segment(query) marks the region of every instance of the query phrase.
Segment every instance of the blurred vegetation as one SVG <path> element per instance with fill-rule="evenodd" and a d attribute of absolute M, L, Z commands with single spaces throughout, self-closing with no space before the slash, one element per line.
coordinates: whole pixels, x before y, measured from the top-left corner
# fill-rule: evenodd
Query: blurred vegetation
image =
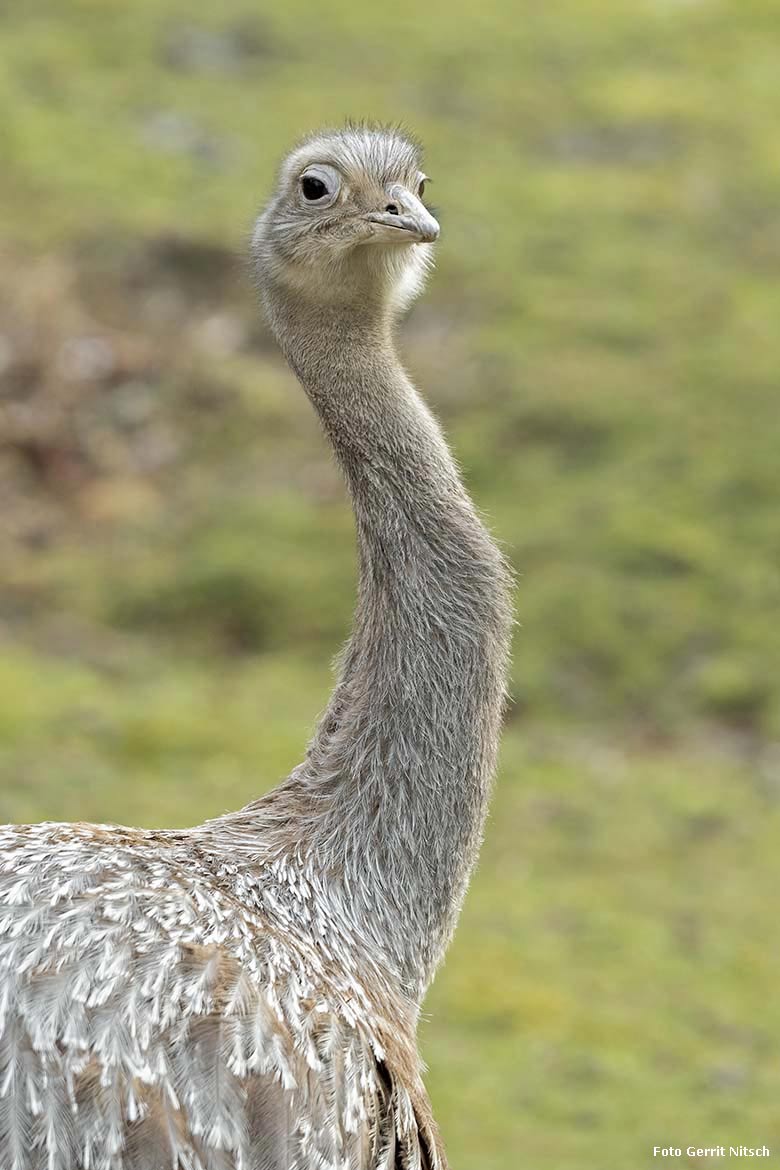
<path fill-rule="evenodd" d="M 768 0 L 560 0 L 554 5 L 409 3 L 367 8 L 342 0 L 321 7 L 224 0 L 218 7 L 166 0 L 32 0 L 0 4 L 0 559 L 0 818 L 92 819 L 181 825 L 246 801 L 290 769 L 329 690 L 329 661 L 348 629 L 354 571 L 352 526 L 342 487 L 311 413 L 258 318 L 242 259 L 247 233 L 281 154 L 302 131 L 352 115 L 407 122 L 423 138 L 443 227 L 437 275 L 404 330 L 405 358 L 447 427 L 470 486 L 520 572 L 513 695 L 495 811 L 458 940 L 429 1000 L 423 1033 L 432 1093 L 456 1170 L 513 1170 L 521 1162 L 554 1170 L 650 1165 L 653 1144 L 780 1143 L 776 928 L 773 895 L 780 873 L 780 508 L 777 283 L 780 272 L 780 90 L 777 7 Z"/>

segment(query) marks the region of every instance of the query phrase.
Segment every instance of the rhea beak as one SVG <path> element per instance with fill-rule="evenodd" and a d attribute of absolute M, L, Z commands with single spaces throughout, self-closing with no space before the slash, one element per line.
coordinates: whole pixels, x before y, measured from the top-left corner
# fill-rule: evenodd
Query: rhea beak
<path fill-rule="evenodd" d="M 367 218 L 372 224 L 377 225 L 375 237 L 385 242 L 412 243 L 431 243 L 437 239 L 440 231 L 438 222 L 430 213 L 419 198 L 401 184 L 396 184 L 388 188 L 388 202 L 386 208 L 381 212 L 370 213 Z"/>

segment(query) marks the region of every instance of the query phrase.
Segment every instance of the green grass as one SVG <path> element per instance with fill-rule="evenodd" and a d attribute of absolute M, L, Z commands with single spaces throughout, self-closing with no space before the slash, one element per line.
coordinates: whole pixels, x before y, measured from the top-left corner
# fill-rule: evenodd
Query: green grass
<path fill-rule="evenodd" d="M 271 785 L 295 763 L 328 689 L 328 663 L 348 630 L 354 570 L 353 531 L 343 492 L 311 413 L 260 324 L 239 258 L 279 156 L 301 132 L 352 115 L 407 122 L 423 139 L 443 227 L 437 272 L 405 331 L 404 354 L 450 433 L 469 484 L 520 574 L 512 708 L 486 849 L 453 950 L 427 1004 L 423 1038 L 433 1096 L 455 1170 L 575 1169 L 650 1166 L 653 1144 L 779 1144 L 775 908 L 780 777 L 780 507 L 777 294 L 780 258 L 776 9 L 768 0 L 578 0 L 358 6 L 354 0 L 280 6 L 225 0 L 215 9 L 167 0 L 34 0 L 0 6 L 0 375 L 0 819 L 63 818 L 180 825 L 237 805 Z"/>

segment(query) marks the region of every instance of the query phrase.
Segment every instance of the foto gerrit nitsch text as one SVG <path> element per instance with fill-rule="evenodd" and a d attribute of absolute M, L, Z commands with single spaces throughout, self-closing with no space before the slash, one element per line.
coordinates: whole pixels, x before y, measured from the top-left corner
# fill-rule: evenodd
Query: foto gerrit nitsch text
<path fill-rule="evenodd" d="M 732 1146 L 719 1145 L 708 1147 L 699 1147 L 690 1145 L 686 1147 L 668 1146 L 653 1146 L 653 1158 L 678 1158 L 683 1156 L 699 1158 L 723 1158 L 734 1157 L 741 1158 L 770 1157 L 770 1149 L 767 1145 L 753 1146 L 742 1145 Z"/>

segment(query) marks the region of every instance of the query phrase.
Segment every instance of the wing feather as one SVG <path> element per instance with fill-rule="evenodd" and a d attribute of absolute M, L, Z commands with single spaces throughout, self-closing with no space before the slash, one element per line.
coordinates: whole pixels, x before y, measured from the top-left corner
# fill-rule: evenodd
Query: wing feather
<path fill-rule="evenodd" d="M 359 1004 L 333 989 L 318 955 L 236 901 L 195 870 L 181 871 L 128 839 L 124 846 L 105 829 L 106 846 L 100 846 L 93 828 L 82 846 L 72 839 L 77 827 L 50 827 L 44 839 L 34 829 L 20 830 L 18 839 L 0 833 L 0 1167 L 4 1170 L 343 1170 L 447 1170 L 443 1157 L 419 1115 L 417 1069 L 385 1054 L 392 1046 Z"/>

